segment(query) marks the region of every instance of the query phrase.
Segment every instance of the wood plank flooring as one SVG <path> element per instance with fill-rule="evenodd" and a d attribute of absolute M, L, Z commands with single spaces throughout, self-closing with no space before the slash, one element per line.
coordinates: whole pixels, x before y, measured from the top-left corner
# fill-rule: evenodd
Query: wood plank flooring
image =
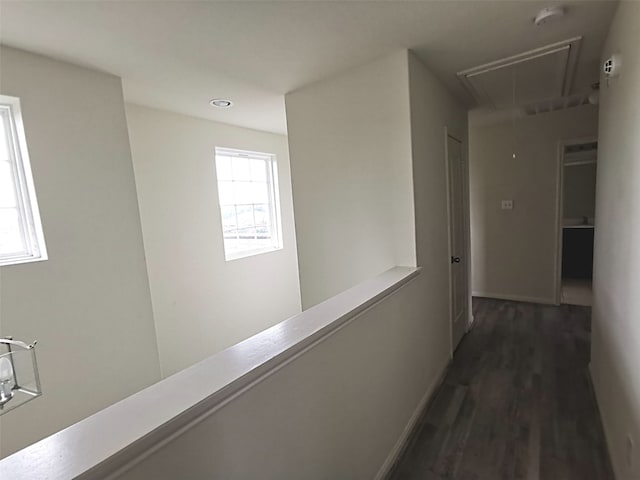
<path fill-rule="evenodd" d="M 475 325 L 460 344 L 443 382 L 424 413 L 404 453 L 389 476 L 393 479 L 458 480 L 614 480 L 587 367 L 590 357 L 590 308 L 570 305 L 550 306 L 474 298 Z"/>

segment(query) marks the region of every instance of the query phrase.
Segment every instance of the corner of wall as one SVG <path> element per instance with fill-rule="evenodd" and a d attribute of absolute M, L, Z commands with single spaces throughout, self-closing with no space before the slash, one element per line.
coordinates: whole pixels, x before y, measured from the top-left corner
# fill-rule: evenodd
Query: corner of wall
<path fill-rule="evenodd" d="M 399 50 L 367 64 L 355 67 L 330 78 L 301 88 L 285 95 L 288 126 L 301 290 L 304 308 L 309 307 L 393 266 L 415 264 L 413 203 L 412 199 L 410 125 L 407 50 Z M 380 105 L 379 97 L 399 99 Z"/>
<path fill-rule="evenodd" d="M 640 157 L 640 138 L 637 133 L 640 125 L 640 64 L 635 60 L 638 56 L 640 41 L 640 2 L 620 2 L 609 31 L 603 54 L 603 60 L 613 53 L 621 53 L 624 62 L 619 76 L 609 80 L 601 78 L 596 207 L 596 228 L 595 237 L 591 373 L 613 466 L 618 480 L 635 480 L 640 478 L 640 377 L 637 372 L 640 361 L 640 324 L 637 320 L 640 315 L 640 299 L 637 294 L 640 283 L 640 253 L 637 248 L 637 240 L 640 236 L 640 169 L 637 162 Z M 634 440 L 634 451 L 629 451 L 628 436 Z"/>

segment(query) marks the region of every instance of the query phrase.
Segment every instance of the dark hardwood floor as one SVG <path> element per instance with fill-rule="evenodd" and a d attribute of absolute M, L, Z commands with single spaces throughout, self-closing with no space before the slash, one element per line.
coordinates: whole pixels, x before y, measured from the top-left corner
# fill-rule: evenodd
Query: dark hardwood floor
<path fill-rule="evenodd" d="M 391 479 L 456 480 L 613 480 L 600 419 L 592 390 L 588 368 L 590 356 L 590 308 L 565 305 L 559 307 L 484 299 L 474 299 L 475 325 L 460 344 L 442 384 L 431 400 L 404 453 L 392 472 Z"/>

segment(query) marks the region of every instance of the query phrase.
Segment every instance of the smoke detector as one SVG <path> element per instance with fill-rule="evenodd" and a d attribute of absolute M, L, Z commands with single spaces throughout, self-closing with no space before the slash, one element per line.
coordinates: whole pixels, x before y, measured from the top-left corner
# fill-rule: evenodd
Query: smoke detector
<path fill-rule="evenodd" d="M 562 6 L 553 6 L 542 9 L 534 18 L 534 23 L 536 26 L 540 26 L 554 20 L 564 16 L 565 10 Z"/>

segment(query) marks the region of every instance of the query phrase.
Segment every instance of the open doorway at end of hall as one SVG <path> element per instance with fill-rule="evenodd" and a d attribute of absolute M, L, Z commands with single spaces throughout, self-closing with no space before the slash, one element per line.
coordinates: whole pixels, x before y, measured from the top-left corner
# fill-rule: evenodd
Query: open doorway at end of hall
<path fill-rule="evenodd" d="M 559 248 L 559 280 L 558 303 L 590 306 L 592 301 L 593 252 L 594 246 L 596 181 L 597 159 L 597 141 L 592 139 L 561 143 L 560 168 L 561 183 L 559 226 L 560 235 Z"/>

